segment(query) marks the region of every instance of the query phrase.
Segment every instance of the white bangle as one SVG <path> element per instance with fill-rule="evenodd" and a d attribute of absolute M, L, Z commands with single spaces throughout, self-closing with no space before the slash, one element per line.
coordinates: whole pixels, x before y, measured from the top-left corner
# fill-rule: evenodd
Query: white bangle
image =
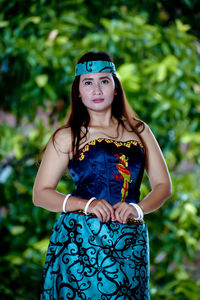
<path fill-rule="evenodd" d="M 134 218 L 136 220 L 143 220 L 143 216 L 144 216 L 143 212 L 141 208 L 138 204 L 134 203 L 128 203 L 133 206 L 134 206 L 138 214 L 138 217 Z"/>
<path fill-rule="evenodd" d="M 87 211 L 89 206 L 92 201 L 96 199 L 97 198 L 93 197 L 87 201 L 84 211 L 85 215 L 88 215 L 88 212 Z"/>
<path fill-rule="evenodd" d="M 67 212 L 66 209 L 65 209 L 68 198 L 72 195 L 70 194 L 66 195 L 66 197 L 64 199 L 62 209 L 65 214 Z"/>
<path fill-rule="evenodd" d="M 140 213 L 140 219 L 143 220 L 144 214 L 140 206 L 137 204 L 137 207 Z"/>

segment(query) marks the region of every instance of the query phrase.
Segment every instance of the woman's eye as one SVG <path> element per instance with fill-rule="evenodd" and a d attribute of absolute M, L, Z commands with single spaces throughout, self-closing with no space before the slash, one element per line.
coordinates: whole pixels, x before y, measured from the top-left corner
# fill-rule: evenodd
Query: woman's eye
<path fill-rule="evenodd" d="M 93 83 L 90 81 L 85 81 L 85 85 L 91 85 Z"/>
<path fill-rule="evenodd" d="M 108 84 L 110 82 L 106 79 L 104 80 L 102 80 L 103 85 L 104 84 Z"/>

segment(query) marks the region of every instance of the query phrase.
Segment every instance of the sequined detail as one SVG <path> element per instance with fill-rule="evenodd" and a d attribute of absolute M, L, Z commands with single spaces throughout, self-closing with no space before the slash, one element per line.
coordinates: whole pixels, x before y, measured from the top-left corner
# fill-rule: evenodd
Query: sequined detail
<path fill-rule="evenodd" d="M 137 225 L 141 224 L 144 224 L 144 221 L 142 220 L 136 220 L 133 218 L 128 218 L 127 220 L 127 224 L 139 224 Z M 70 212 L 73 213 L 78 214 L 85 215 L 84 210 L 77 210 L 79 211 Z M 93 214 L 90 214 L 91 217 L 97 218 L 95 214 L 91 213 Z"/>
<path fill-rule="evenodd" d="M 111 143 L 115 145 L 117 147 L 126 146 L 124 147 L 130 148 L 132 144 L 133 145 L 135 146 L 139 145 L 142 149 L 144 148 L 142 144 L 138 141 L 134 140 L 124 141 L 126 142 L 121 141 L 117 141 L 112 139 L 102 138 L 99 138 L 92 140 L 85 144 L 85 145 L 80 151 L 79 158 L 78 156 L 79 161 L 82 161 L 85 157 L 85 153 L 89 151 L 90 147 L 96 145 L 97 142 L 100 143 L 103 141 L 105 141 L 107 143 Z"/>

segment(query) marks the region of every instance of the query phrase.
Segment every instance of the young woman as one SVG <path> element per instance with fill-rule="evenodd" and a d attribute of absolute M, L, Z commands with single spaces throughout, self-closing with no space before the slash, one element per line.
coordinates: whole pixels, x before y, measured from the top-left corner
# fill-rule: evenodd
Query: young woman
<path fill-rule="evenodd" d="M 63 212 L 55 224 L 48 249 L 44 271 L 44 283 L 40 299 L 105 299 L 113 300 L 128 299 L 150 299 L 149 288 L 149 252 L 147 228 L 142 215 L 150 213 L 160 207 L 171 194 L 171 184 L 167 167 L 160 149 L 149 127 L 137 118 L 128 104 L 120 82 L 116 75 L 115 67 L 109 55 L 104 52 L 89 52 L 80 58 L 76 67 L 75 79 L 72 85 L 71 102 L 71 113 L 66 125 L 57 130 L 53 135 L 45 151 L 34 185 L 33 201 L 35 205 L 54 212 Z M 75 184 L 75 190 L 68 195 L 64 195 L 56 191 L 57 184 L 68 167 Z M 152 190 L 144 199 L 140 200 L 140 186 L 144 169 L 149 177 Z"/>

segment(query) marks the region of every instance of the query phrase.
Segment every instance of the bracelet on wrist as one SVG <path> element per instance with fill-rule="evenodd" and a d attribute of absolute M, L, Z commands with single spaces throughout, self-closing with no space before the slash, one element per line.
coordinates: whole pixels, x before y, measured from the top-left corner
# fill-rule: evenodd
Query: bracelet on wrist
<path fill-rule="evenodd" d="M 86 216 L 87 215 L 89 214 L 87 211 L 89 206 L 92 201 L 96 199 L 97 198 L 93 197 L 92 198 L 88 200 L 85 206 L 84 212 Z"/>
<path fill-rule="evenodd" d="M 144 213 L 143 212 L 141 208 L 138 204 L 134 203 L 128 203 L 133 206 L 134 206 L 137 212 L 138 215 L 139 216 L 133 219 L 137 220 L 143 220 Z"/>
<path fill-rule="evenodd" d="M 67 212 L 66 209 L 66 204 L 68 200 L 71 195 L 72 194 L 67 194 L 63 201 L 62 210 L 65 214 Z"/>

